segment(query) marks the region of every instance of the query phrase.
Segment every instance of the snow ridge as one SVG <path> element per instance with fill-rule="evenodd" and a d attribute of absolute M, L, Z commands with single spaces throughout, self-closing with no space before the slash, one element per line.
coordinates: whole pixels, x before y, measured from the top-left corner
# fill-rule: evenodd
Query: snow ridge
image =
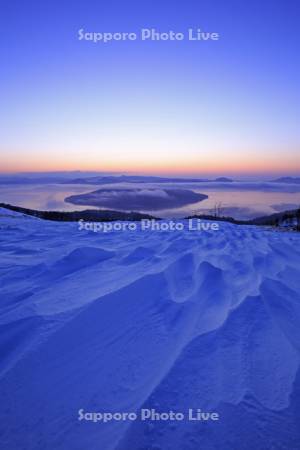
<path fill-rule="evenodd" d="M 0 258 L 1 292 L 0 323 L 1 348 L 0 381 L 0 430 L 4 448 L 40 450 L 126 449 L 215 449 L 234 450 L 299 448 L 300 380 L 299 375 L 300 353 L 300 241 L 297 233 L 277 233 L 259 228 L 222 223 L 219 231 L 184 232 L 117 232 L 104 234 L 79 231 L 76 224 L 54 223 L 16 215 L 1 218 Z M 219 423 L 163 422 L 112 422 L 107 424 L 78 422 L 78 410 L 82 408 L 87 411 L 137 411 L 143 407 L 166 411 L 184 411 L 193 408 L 220 412 Z"/>

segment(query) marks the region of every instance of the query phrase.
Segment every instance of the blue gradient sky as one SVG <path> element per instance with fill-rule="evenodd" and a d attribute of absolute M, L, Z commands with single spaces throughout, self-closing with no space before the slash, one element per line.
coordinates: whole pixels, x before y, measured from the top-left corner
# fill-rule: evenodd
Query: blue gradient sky
<path fill-rule="evenodd" d="M 1 97 L 0 109 L 1 117 L 0 166 L 2 171 L 47 170 L 100 170 L 145 173 L 211 174 L 260 173 L 294 174 L 300 171 L 299 143 L 300 93 L 299 33 L 298 28 L 300 5 L 297 0 L 257 0 L 246 2 L 241 0 L 187 1 L 60 1 L 14 1 L 2 0 L 1 5 L 0 81 Z M 140 41 L 97 44 L 77 40 L 78 29 L 83 28 L 87 31 L 137 32 L 144 27 L 153 27 L 159 30 L 185 32 L 190 27 L 221 33 L 218 42 L 144 42 Z"/>

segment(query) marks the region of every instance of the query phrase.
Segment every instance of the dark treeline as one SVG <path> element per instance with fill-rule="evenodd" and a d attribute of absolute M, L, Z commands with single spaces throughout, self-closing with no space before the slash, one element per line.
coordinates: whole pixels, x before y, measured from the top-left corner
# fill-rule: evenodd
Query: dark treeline
<path fill-rule="evenodd" d="M 272 214 L 270 215 L 258 217 L 253 219 L 245 220 L 240 220 L 229 217 L 219 215 L 215 214 L 207 215 L 195 215 L 187 217 L 188 219 L 193 218 L 198 218 L 204 220 L 224 221 L 240 225 L 249 225 L 268 226 L 272 226 L 277 227 L 284 226 L 296 229 L 298 231 L 300 231 L 300 207 L 299 209 L 286 211 Z"/>
<path fill-rule="evenodd" d="M 61 221 L 69 222 L 83 220 L 89 222 L 130 221 L 140 221 L 144 219 L 150 219 L 160 220 L 159 218 L 146 214 L 135 212 L 127 212 L 104 210 L 92 210 L 74 211 L 70 212 L 66 211 L 43 211 L 25 208 L 4 203 L 0 203 L 0 207 L 27 215 L 37 217 L 44 220 Z M 281 212 L 248 220 L 241 220 L 216 214 L 197 214 L 184 218 L 187 219 L 198 219 L 214 221 L 222 221 L 240 225 L 247 225 L 270 226 L 279 227 L 283 226 L 300 231 L 300 207 L 299 209 Z"/>
<path fill-rule="evenodd" d="M 59 221 L 64 221 L 69 222 L 82 220 L 92 222 L 98 222 L 118 221 L 139 221 L 143 219 L 157 219 L 153 216 L 136 212 L 125 212 L 105 210 L 88 210 L 67 212 L 61 211 L 42 211 L 31 209 L 21 207 L 3 203 L 0 203 L 0 207 L 13 211 L 46 220 Z"/>

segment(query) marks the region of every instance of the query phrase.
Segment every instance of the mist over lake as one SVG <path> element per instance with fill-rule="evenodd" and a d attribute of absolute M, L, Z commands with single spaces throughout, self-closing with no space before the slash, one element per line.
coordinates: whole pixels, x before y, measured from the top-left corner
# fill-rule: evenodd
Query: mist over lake
<path fill-rule="evenodd" d="M 196 203 L 208 198 L 208 195 L 197 193 L 191 190 L 183 189 L 177 189 L 145 188 L 133 188 L 105 189 L 101 189 L 88 193 L 66 197 L 65 201 L 77 205 L 83 205 L 112 208 L 120 210 L 132 210 L 137 211 L 152 210 L 159 211 L 168 208 L 173 209 Z"/>

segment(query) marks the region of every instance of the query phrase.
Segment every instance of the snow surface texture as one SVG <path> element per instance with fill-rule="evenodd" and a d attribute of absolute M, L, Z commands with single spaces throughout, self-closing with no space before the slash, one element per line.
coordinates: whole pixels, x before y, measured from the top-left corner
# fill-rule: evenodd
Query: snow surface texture
<path fill-rule="evenodd" d="M 220 231 L 182 232 L 116 232 L 108 234 L 78 231 L 78 224 L 46 222 L 1 210 L 0 215 L 1 240 L 0 393 L 0 425 L 1 447 L 6 450 L 169 450 L 257 450 L 282 449 L 295 450 L 300 448 L 300 257 L 300 239 L 297 233 L 278 233 L 257 228 L 220 223 Z M 220 421 L 198 422 L 183 421 L 151 422 L 147 421 L 96 423 L 77 420 L 80 408 L 86 411 L 138 411 L 142 408 L 154 408 L 158 411 L 186 411 L 190 408 L 219 412 Z"/>

